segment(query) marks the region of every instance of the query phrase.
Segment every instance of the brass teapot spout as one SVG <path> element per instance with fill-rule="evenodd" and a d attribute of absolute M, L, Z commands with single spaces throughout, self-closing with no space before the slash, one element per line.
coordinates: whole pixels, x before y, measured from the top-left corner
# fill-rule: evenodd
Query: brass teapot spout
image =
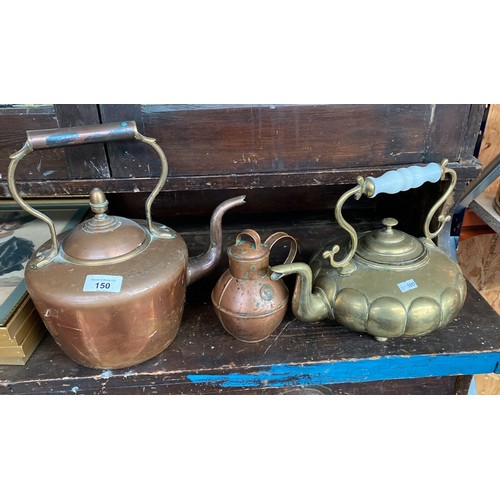
<path fill-rule="evenodd" d="M 308 322 L 320 321 L 329 317 L 329 306 L 324 294 L 320 289 L 312 290 L 313 284 L 313 276 L 311 268 L 306 263 L 290 263 L 271 267 L 272 272 L 271 277 L 272 280 L 278 280 L 287 275 L 294 274 L 298 275 L 292 299 L 292 310 L 295 316 L 301 321 Z"/>

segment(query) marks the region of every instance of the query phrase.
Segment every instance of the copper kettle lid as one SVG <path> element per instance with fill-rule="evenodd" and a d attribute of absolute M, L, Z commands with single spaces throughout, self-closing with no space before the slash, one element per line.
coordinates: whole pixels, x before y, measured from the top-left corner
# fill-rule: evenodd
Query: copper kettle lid
<path fill-rule="evenodd" d="M 356 255 L 370 262 L 381 264 L 387 264 L 402 265 L 414 263 L 422 258 L 426 255 L 426 249 L 420 240 L 404 232 L 392 228 L 399 223 L 395 218 L 384 218 L 382 222 L 386 228 L 365 233 L 360 239 L 358 247 L 356 251 Z"/>
<path fill-rule="evenodd" d="M 90 194 L 90 207 L 96 216 L 79 224 L 62 242 L 63 251 L 68 256 L 75 259 L 96 261 L 121 257 L 139 248 L 146 239 L 147 235 L 140 225 L 133 221 L 122 217 L 106 215 L 108 203 L 104 194 L 99 188 L 94 188 Z"/>

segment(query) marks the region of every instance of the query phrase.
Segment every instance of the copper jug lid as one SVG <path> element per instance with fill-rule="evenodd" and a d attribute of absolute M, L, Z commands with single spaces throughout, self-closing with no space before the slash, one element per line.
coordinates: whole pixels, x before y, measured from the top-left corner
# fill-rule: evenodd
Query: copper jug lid
<path fill-rule="evenodd" d="M 426 254 L 426 249 L 420 240 L 404 232 L 392 228 L 399 223 L 395 218 L 386 218 L 382 220 L 385 228 L 379 230 L 371 231 L 361 237 L 357 248 L 356 255 L 370 262 L 378 264 L 384 264 L 403 265 L 415 263 L 423 258 Z"/>
<path fill-rule="evenodd" d="M 233 259 L 244 262 L 259 260 L 269 256 L 270 250 L 269 246 L 260 242 L 260 237 L 258 241 L 251 241 L 243 239 L 242 240 L 239 234 L 236 243 L 228 248 L 228 256 Z"/>
<path fill-rule="evenodd" d="M 296 240 L 286 233 L 282 232 L 277 232 L 269 236 L 263 243 L 257 232 L 251 229 L 245 229 L 237 235 L 235 244 L 229 247 L 227 251 L 229 259 L 229 266 L 231 274 L 236 278 L 245 280 L 258 278 L 266 275 L 269 271 L 269 261 L 271 249 L 275 243 L 284 238 L 290 239 L 290 247 L 289 254 L 285 262 L 290 263 L 296 255 L 297 245 Z"/>
<path fill-rule="evenodd" d="M 108 203 L 103 192 L 98 188 L 94 188 L 90 194 L 90 207 L 96 216 L 79 224 L 62 242 L 62 247 L 65 254 L 73 259 L 96 261 L 116 258 L 124 256 L 139 248 L 145 241 L 147 236 L 144 230 L 136 222 L 122 217 L 105 215 Z"/>

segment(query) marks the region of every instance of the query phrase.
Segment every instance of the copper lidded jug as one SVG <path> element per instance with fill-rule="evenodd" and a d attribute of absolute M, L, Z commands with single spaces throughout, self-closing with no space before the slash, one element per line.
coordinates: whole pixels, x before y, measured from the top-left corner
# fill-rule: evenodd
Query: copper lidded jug
<path fill-rule="evenodd" d="M 286 285 L 281 281 L 271 281 L 270 274 L 269 260 L 272 247 L 280 240 L 286 238 L 290 240 L 290 250 L 284 264 L 291 264 L 297 252 L 297 245 L 296 240 L 285 232 L 278 232 L 271 235 L 262 243 L 259 234 L 250 228 L 239 233 L 234 244 L 227 249 L 229 267 L 219 279 L 211 294 L 212 302 L 217 315 L 225 330 L 239 340 L 247 342 L 258 342 L 267 338 L 275 331 L 283 319 L 286 312 L 289 294 Z"/>
<path fill-rule="evenodd" d="M 9 188 L 13 197 L 23 209 L 47 223 L 52 237 L 37 249 L 27 264 L 25 272 L 26 288 L 51 335 L 67 356 L 77 363 L 92 368 L 111 369 L 133 366 L 157 355 L 170 345 L 179 330 L 184 307 L 186 286 L 213 270 L 220 260 L 222 239 L 221 220 L 226 210 L 244 203 L 244 196 L 229 199 L 218 206 L 212 215 L 210 233 L 210 247 L 202 257 L 188 258 L 187 246 L 181 236 L 167 226 L 153 222 L 151 218 L 151 205 L 167 179 L 168 167 L 165 155 L 154 139 L 139 134 L 134 121 L 123 122 L 79 127 L 32 131 L 27 131 L 27 140 L 22 149 L 12 155 L 8 173 Z M 62 147 L 91 143 L 136 139 L 154 149 L 160 158 L 162 171 L 157 185 L 146 200 L 146 220 L 133 220 L 106 214 L 108 203 L 102 191 L 96 187 L 90 194 L 90 206 L 95 215 L 68 232 L 58 235 L 51 219 L 27 204 L 18 193 L 15 183 L 15 171 L 20 160 L 34 150 Z"/>
<path fill-rule="evenodd" d="M 466 295 L 466 281 L 458 265 L 432 241 L 452 217 L 442 215 L 438 217 L 439 226 L 435 232 L 430 232 L 430 223 L 437 210 L 446 200 L 454 188 L 457 178 L 456 171 L 447 167 L 448 161 L 444 159 L 441 164 L 431 163 L 424 167 L 412 166 L 387 172 L 378 178 L 358 178 L 358 185 L 340 196 L 335 209 L 335 216 L 339 224 L 349 235 L 344 239 L 328 243 L 314 255 L 309 265 L 302 263 L 273 266 L 271 279 L 278 280 L 288 274 L 298 274 L 292 302 L 293 314 L 300 320 L 308 322 L 332 319 L 356 332 L 366 332 L 382 342 L 395 337 L 413 337 L 427 334 L 450 323 L 457 315 L 464 303 Z M 446 191 L 428 212 L 424 229 L 425 237 L 417 238 L 396 229 L 398 221 L 389 217 L 382 221 L 384 228 L 364 233 L 359 238 L 355 230 L 342 216 L 342 206 L 351 195 L 358 199 L 364 194 L 371 199 L 379 193 L 392 194 L 421 186 L 424 182 L 437 182 L 445 179 L 446 174 L 452 179 Z"/>

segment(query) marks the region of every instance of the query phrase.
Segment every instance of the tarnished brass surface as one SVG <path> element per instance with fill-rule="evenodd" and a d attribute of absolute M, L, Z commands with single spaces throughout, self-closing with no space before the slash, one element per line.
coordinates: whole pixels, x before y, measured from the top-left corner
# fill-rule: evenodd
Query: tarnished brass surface
<path fill-rule="evenodd" d="M 354 331 L 369 333 L 381 340 L 393 337 L 423 335 L 445 326 L 456 317 L 464 302 L 466 295 L 466 283 L 459 266 L 429 240 L 421 239 L 425 251 L 419 260 L 406 264 L 376 263 L 354 256 L 353 262 L 356 266 L 356 272 L 346 275 L 331 267 L 322 257 L 323 249 L 314 256 L 309 266 L 298 263 L 282 266 L 272 266 L 274 280 L 294 272 L 298 274 L 296 286 L 292 300 L 292 307 L 296 317 L 304 321 L 316 321 L 328 318 L 333 319 Z M 332 243 L 328 243 L 324 248 L 331 248 Z"/>
<path fill-rule="evenodd" d="M 277 280 L 289 274 L 298 274 L 292 301 L 292 308 L 295 316 L 302 321 L 317 321 L 329 318 L 355 331 L 369 333 L 382 342 L 392 337 L 424 335 L 445 326 L 455 318 L 464 303 L 466 295 L 466 281 L 458 265 L 427 237 L 418 239 L 394 228 L 398 221 L 390 217 L 383 220 L 385 228 L 365 233 L 358 238 L 356 231 L 342 218 L 341 209 L 346 200 L 352 196 L 358 198 L 363 194 L 376 196 L 376 179 L 368 184 L 358 177 L 358 185 L 345 193 L 338 201 L 335 213 L 338 223 L 350 235 L 342 240 L 328 243 L 314 256 L 309 265 L 302 263 L 292 263 L 272 267 L 271 280 Z M 430 220 L 437 209 L 451 193 L 456 181 L 456 173 L 446 168 L 447 159 L 439 165 L 432 164 L 432 182 L 439 181 L 439 166 L 442 178 L 449 173 L 452 180 L 447 192 L 433 205 L 425 224 L 425 234 L 435 236 L 442 228 L 448 217 L 439 216 L 440 227 L 432 235 L 428 229 Z M 410 177 L 409 183 L 399 182 L 405 189 L 421 185 L 423 177 L 414 180 Z M 387 192 L 398 192 L 390 186 L 378 183 Z M 336 261 L 334 257 L 339 252 L 340 260 Z"/>
<path fill-rule="evenodd" d="M 247 229 L 239 234 L 234 245 L 228 248 L 229 267 L 219 279 L 211 294 L 212 302 L 217 315 L 226 331 L 241 341 L 250 342 L 258 342 L 268 337 L 276 330 L 285 315 L 288 301 L 288 289 L 282 281 L 275 282 L 270 279 L 269 259 L 272 246 L 278 241 L 287 237 L 291 242 L 290 251 L 285 263 L 290 263 L 296 255 L 297 246 L 295 239 L 283 232 L 272 234 L 263 244 L 258 233 L 251 229 Z"/>
<path fill-rule="evenodd" d="M 442 206 L 453 191 L 457 182 L 457 173 L 452 169 L 446 168 L 449 162 L 448 159 L 444 159 L 441 163 L 442 177 L 442 181 L 448 174 L 450 177 L 450 184 L 445 192 L 436 202 L 430 210 L 426 218 L 424 225 L 424 233 L 427 239 L 434 239 L 441 231 L 449 220 L 451 220 L 451 215 L 440 214 L 438 218 L 439 225 L 437 229 L 433 232 L 430 231 L 430 225 L 436 211 Z"/>
<path fill-rule="evenodd" d="M 421 240 L 425 247 L 425 253 L 420 260 L 403 265 L 387 264 L 376 265 L 355 258 L 358 271 L 349 276 L 343 276 L 333 270 L 318 255 L 310 262 L 315 278 L 315 286 L 320 287 L 331 301 L 334 318 L 340 323 L 356 331 L 366 332 L 381 338 L 422 335 L 445 326 L 457 315 L 465 300 L 466 294 L 466 283 L 459 266 L 429 240 Z"/>
<path fill-rule="evenodd" d="M 386 228 L 368 232 L 362 235 L 359 239 L 359 244 L 356 253 L 357 259 L 363 259 L 375 265 L 388 264 L 406 265 L 418 262 L 424 258 L 427 253 L 426 248 L 422 241 L 394 228 L 399 222 L 393 218 L 385 218 L 381 221 Z"/>

